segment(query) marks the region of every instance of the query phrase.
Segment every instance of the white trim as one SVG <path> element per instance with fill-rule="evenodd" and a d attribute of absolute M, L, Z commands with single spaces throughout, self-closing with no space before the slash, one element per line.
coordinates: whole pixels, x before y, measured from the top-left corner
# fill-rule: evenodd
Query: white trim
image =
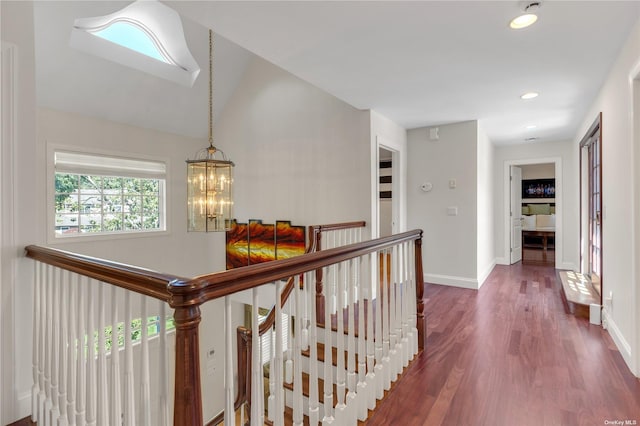
<path fill-rule="evenodd" d="M 504 235 L 504 248 L 503 259 L 510 259 L 509 251 L 511 246 L 510 239 L 511 235 L 510 228 L 510 178 L 509 180 L 511 166 L 534 164 L 555 163 L 556 198 L 555 196 L 556 223 L 555 240 L 555 265 L 564 265 L 563 252 L 563 241 L 564 237 L 563 228 L 563 188 L 562 161 L 562 157 L 544 157 L 542 158 L 535 158 L 515 160 L 505 160 L 504 165 L 503 183 L 504 183 L 503 191 Z"/>
<path fill-rule="evenodd" d="M 635 335 L 633 349 L 635 356 L 631 363 L 629 363 L 631 370 L 636 377 L 640 377 L 640 260 L 640 219 L 637 214 L 640 210 L 640 194 L 638 194 L 638 187 L 640 187 L 640 150 L 636 148 L 636 144 L 640 142 L 640 93 L 640 60 L 633 67 L 628 77 L 630 100 L 629 110 L 631 119 L 632 137 L 631 150 L 632 166 L 633 176 L 630 183 L 633 196 L 631 206 L 633 219 L 631 223 L 631 234 L 633 239 L 631 248 L 632 286 L 631 284 L 632 300 L 636 302 L 632 309 L 634 317 L 633 325 L 635 328 Z"/>
<path fill-rule="evenodd" d="M 627 365 L 631 368 L 632 364 L 632 358 L 631 347 L 629 343 L 628 343 L 607 309 L 603 309 L 602 312 L 603 319 L 603 323 L 608 331 Z"/>
<path fill-rule="evenodd" d="M 477 279 L 471 278 L 453 276 L 443 275 L 436 274 L 424 273 L 424 281 L 428 283 L 451 286 L 463 288 L 476 290 L 479 288 Z"/>
<path fill-rule="evenodd" d="M 30 412 L 30 403 L 25 412 L 21 403 L 18 412 L 12 403 L 16 399 L 15 392 L 16 377 L 15 366 L 15 289 L 16 274 L 15 230 L 16 206 L 15 198 L 17 193 L 15 185 L 14 168 L 16 161 L 17 122 L 18 82 L 18 49 L 15 45 L 3 42 L 2 47 L 1 74 L 1 111 L 2 123 L 0 165 L 1 187 L 2 198 L 0 202 L 0 236 L 2 257 L 0 264 L 0 304 L 3 308 L 0 312 L 1 333 L 0 340 L 0 411 L 4 417 L 0 418 L 2 424 L 12 421 L 17 413 Z"/>
<path fill-rule="evenodd" d="M 480 274 L 477 281 L 478 287 L 479 288 L 483 285 L 495 267 L 497 263 L 497 259 L 494 259 L 488 266 L 483 273 Z"/>
<path fill-rule="evenodd" d="M 86 242 L 164 236 L 170 235 L 171 211 L 172 207 L 169 202 L 171 195 L 170 181 L 171 165 L 169 158 L 136 153 L 128 153 L 90 148 L 90 149 L 56 143 L 46 140 L 46 180 L 47 184 L 46 193 L 46 232 L 48 244 L 56 244 L 68 242 Z M 79 150 L 86 154 L 110 157 L 135 159 L 152 161 L 165 164 L 166 168 L 162 195 L 164 206 L 164 213 L 161 219 L 161 230 L 145 230 L 126 232 L 102 233 L 78 235 L 67 237 L 56 237 L 55 230 L 54 184 L 55 166 L 55 151 L 79 152 Z"/>

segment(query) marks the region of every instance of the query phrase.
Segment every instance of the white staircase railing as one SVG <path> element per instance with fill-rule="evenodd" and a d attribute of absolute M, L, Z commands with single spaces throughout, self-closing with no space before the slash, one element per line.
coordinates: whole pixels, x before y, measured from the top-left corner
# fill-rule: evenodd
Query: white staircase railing
<path fill-rule="evenodd" d="M 292 258 L 186 279 L 48 248 L 28 246 L 27 256 L 35 260 L 33 420 L 43 425 L 160 425 L 167 424 L 195 426 L 203 425 L 199 341 L 200 305 L 215 299 L 224 299 L 225 367 L 225 425 L 235 425 L 238 407 L 242 424 L 247 414 L 251 425 L 318 424 L 352 425 L 365 418 L 409 361 L 424 345 L 424 306 L 422 300 L 421 231 L 417 230 L 378 239 L 353 243 Z M 231 295 L 252 289 L 252 326 L 256 333 L 232 323 Z M 257 318 L 261 294 L 267 284 L 275 293 L 276 306 L 265 322 L 259 325 Z M 260 336 L 270 329 L 273 333 L 273 356 L 261 352 Z M 232 340 L 235 333 L 238 339 L 238 352 L 234 354 Z M 287 335 L 283 335 L 283 320 L 289 323 Z M 166 315 L 173 308 L 173 319 L 168 322 Z M 264 388 L 270 389 L 265 404 Z"/>

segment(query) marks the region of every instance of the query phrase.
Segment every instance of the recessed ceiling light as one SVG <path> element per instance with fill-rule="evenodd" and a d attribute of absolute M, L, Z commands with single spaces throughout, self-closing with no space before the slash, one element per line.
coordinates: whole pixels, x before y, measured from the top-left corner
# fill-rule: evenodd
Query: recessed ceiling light
<path fill-rule="evenodd" d="M 538 18 L 537 15 L 528 13 L 519 16 L 511 20 L 510 25 L 509 23 L 510 28 L 515 29 L 522 29 L 528 27 L 536 22 Z"/>
<path fill-rule="evenodd" d="M 538 126 L 533 124 L 531 125 L 527 125 L 525 128 L 528 130 L 536 129 L 537 127 Z"/>
<path fill-rule="evenodd" d="M 539 96 L 539 93 L 535 92 L 528 92 L 526 93 L 525 93 L 520 96 L 522 100 L 527 100 L 535 98 Z"/>

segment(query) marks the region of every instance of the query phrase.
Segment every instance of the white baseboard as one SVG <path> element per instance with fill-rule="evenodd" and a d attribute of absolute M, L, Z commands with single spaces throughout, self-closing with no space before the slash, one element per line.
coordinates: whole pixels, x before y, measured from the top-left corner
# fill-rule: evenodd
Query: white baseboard
<path fill-rule="evenodd" d="M 22 393 L 18 396 L 17 406 L 15 408 L 14 414 L 17 415 L 16 421 L 24 418 L 31 415 L 31 408 L 32 410 L 31 401 L 31 390 L 26 392 Z"/>
<path fill-rule="evenodd" d="M 509 266 L 510 264 L 509 260 L 503 257 L 499 257 L 495 259 L 495 264 L 500 265 L 505 265 Z"/>
<path fill-rule="evenodd" d="M 436 284 L 445 285 L 469 289 L 478 290 L 478 280 L 470 278 L 453 276 L 434 274 L 425 273 L 424 278 L 425 282 Z"/>
<path fill-rule="evenodd" d="M 624 337 L 617 325 L 607 310 L 603 308 L 602 313 L 603 321 L 606 325 L 607 330 L 611 336 L 615 344 L 622 356 L 630 370 L 633 371 L 633 367 L 632 353 L 630 345 Z"/>
<path fill-rule="evenodd" d="M 488 266 L 483 273 L 478 276 L 478 282 L 477 280 L 478 288 L 482 286 L 495 267 L 497 263 L 497 259 L 494 259 Z"/>

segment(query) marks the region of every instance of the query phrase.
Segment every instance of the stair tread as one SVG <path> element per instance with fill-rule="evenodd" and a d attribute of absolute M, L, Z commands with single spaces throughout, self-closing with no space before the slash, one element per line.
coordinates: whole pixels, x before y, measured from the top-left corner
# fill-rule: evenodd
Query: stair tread
<path fill-rule="evenodd" d="M 310 378 L 309 374 L 302 372 L 302 393 L 305 397 L 309 397 L 310 394 L 309 389 L 309 380 Z M 320 403 L 324 403 L 324 381 L 322 378 L 318 378 L 318 397 Z M 337 403 L 337 387 L 335 383 L 333 383 L 333 405 L 335 406 Z M 293 391 L 294 387 L 293 383 L 284 383 L 283 385 L 285 389 Z"/>
<path fill-rule="evenodd" d="M 325 362 L 325 344 L 318 342 L 317 345 L 317 357 L 318 361 Z M 337 348 L 333 346 L 331 347 L 332 353 L 332 365 L 337 367 Z M 310 348 L 302 351 L 302 355 L 306 357 L 311 357 Z M 358 372 L 358 355 L 356 352 L 355 357 L 355 372 Z M 345 369 L 347 366 L 348 358 L 348 354 L 345 349 L 344 355 L 345 353 Z"/>

